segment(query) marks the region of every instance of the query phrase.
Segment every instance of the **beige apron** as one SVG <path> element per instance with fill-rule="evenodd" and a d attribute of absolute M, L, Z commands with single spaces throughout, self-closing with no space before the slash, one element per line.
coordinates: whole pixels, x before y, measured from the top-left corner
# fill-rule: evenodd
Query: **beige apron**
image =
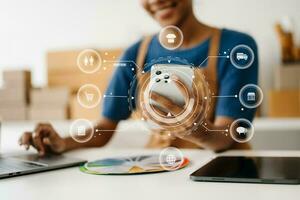
<path fill-rule="evenodd" d="M 182 139 L 178 138 L 170 137 L 167 133 L 161 132 L 153 132 L 151 135 L 150 141 L 148 142 L 147 147 L 152 148 L 163 148 L 171 146 L 179 148 L 200 148 L 200 147 L 192 143 Z M 217 95 L 218 93 L 217 67 L 218 58 L 216 57 L 209 57 L 207 67 L 203 68 L 197 68 L 194 70 L 200 70 L 203 74 L 208 84 L 208 86 L 212 95 Z M 147 36 L 141 43 L 138 52 L 136 62 L 138 67 L 137 70 L 137 78 L 138 83 L 142 83 L 145 81 L 144 74 L 142 73 L 145 62 L 146 54 L 147 56 L 148 47 L 152 39 L 152 36 Z M 221 32 L 219 29 L 213 29 L 210 41 L 210 45 L 208 55 L 219 55 L 219 48 Z M 216 98 L 212 98 L 210 104 L 210 108 L 207 114 L 206 119 L 213 123 L 215 116 Z M 237 149 L 244 148 L 237 144 L 238 146 L 232 148 L 239 148 Z M 141 116 L 141 111 L 137 110 L 137 111 Z"/>

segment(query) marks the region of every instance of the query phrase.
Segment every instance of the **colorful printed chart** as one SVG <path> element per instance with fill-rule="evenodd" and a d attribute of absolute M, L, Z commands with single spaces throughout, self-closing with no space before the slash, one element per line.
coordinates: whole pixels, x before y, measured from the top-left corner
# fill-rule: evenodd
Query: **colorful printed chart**
<path fill-rule="evenodd" d="M 85 163 L 84 165 L 80 167 L 81 171 L 86 173 L 98 175 L 123 175 L 138 174 L 149 173 L 169 171 L 165 169 L 162 165 L 165 164 L 160 162 L 159 155 L 144 155 L 140 156 L 122 157 L 115 158 L 111 158 L 103 159 Z M 186 158 L 177 158 L 174 163 L 174 159 L 172 162 L 176 168 L 173 169 L 180 169 L 186 167 L 190 161 Z"/>

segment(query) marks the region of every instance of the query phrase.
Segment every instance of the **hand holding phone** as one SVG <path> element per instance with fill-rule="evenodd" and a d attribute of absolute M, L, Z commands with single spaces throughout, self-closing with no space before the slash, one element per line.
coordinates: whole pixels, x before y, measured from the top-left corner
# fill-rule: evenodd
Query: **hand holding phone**
<path fill-rule="evenodd" d="M 157 64 L 152 66 L 151 71 L 151 75 L 149 89 L 150 95 L 150 102 L 154 108 L 163 113 L 175 115 L 179 114 L 185 107 L 189 98 L 192 88 L 194 72 L 192 67 L 187 65 L 162 64 Z"/>

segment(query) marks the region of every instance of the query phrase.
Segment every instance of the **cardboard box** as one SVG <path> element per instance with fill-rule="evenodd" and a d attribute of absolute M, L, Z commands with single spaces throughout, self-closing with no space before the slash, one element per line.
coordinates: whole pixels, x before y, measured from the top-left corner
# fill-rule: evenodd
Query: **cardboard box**
<path fill-rule="evenodd" d="M 296 89 L 300 88 L 300 65 L 294 64 L 289 64 L 291 65 L 286 65 L 279 67 L 275 70 L 275 86 L 276 90 L 283 90 L 292 89 Z"/>
<path fill-rule="evenodd" d="M 94 108 L 89 109 L 83 107 L 78 103 L 76 95 L 73 95 L 70 102 L 70 115 L 71 119 L 86 119 L 94 121 L 99 119 L 101 115 L 101 104 L 100 104 Z"/>
<path fill-rule="evenodd" d="M 0 119 L 3 120 L 26 120 L 27 118 L 27 109 L 26 105 L 21 105 L 19 106 L 12 106 L 0 107 Z"/>
<path fill-rule="evenodd" d="M 27 94 L 27 90 L 24 88 L 7 88 L 3 89 L 0 89 L 0 106 L 3 105 L 13 105 L 15 106 L 27 104 L 29 101 L 28 95 Z"/>
<path fill-rule="evenodd" d="M 279 91 L 270 91 L 269 94 L 269 105 L 268 103 L 269 108 L 268 109 L 269 113 L 269 117 L 300 117 L 300 90 L 281 90 Z"/>
<path fill-rule="evenodd" d="M 101 93 L 104 93 L 106 89 L 108 83 L 110 79 L 113 72 L 109 72 L 106 74 L 100 74 L 97 76 L 91 76 L 83 74 L 79 74 L 79 75 L 69 73 L 69 74 L 62 73 L 61 75 L 53 75 L 48 77 L 48 83 L 49 87 L 59 87 L 64 86 L 70 88 L 71 92 L 74 94 L 78 91 L 80 87 L 86 84 L 92 84 L 96 85 L 99 89 Z"/>
<path fill-rule="evenodd" d="M 70 92 L 68 88 L 66 87 L 59 87 L 55 88 L 48 88 L 36 89 L 32 89 L 30 92 L 31 105 L 38 106 L 36 105 L 46 106 L 46 107 L 50 105 L 51 106 L 61 106 L 59 107 L 67 106 L 69 101 L 70 96 Z"/>
<path fill-rule="evenodd" d="M 67 106 L 53 106 L 49 105 L 45 107 L 46 106 L 37 106 L 31 105 L 28 109 L 28 119 L 31 120 L 65 120 L 69 118 L 69 111 Z"/>
<path fill-rule="evenodd" d="M 0 90 L 0 103 L 2 104 L 15 105 L 19 105 L 20 103 L 25 104 L 23 103 L 28 104 L 30 99 L 29 98 L 29 90 L 31 86 L 31 75 L 30 71 L 22 70 L 4 70 L 3 73 L 4 89 Z"/>
<path fill-rule="evenodd" d="M 31 86 L 31 72 L 26 70 L 5 70 L 4 72 L 3 70 L 3 75 L 4 87 L 9 89 L 16 88 L 22 88 L 29 89 Z"/>
<path fill-rule="evenodd" d="M 31 76 L 30 71 L 22 70 L 3 70 L 4 89 L 0 89 L 0 117 L 4 120 L 27 120 L 27 105 L 29 102 L 29 90 L 31 86 Z"/>

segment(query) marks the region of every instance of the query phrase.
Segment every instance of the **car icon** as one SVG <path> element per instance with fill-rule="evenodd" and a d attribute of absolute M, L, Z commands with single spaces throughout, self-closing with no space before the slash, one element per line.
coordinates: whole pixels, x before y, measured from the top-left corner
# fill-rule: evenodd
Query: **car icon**
<path fill-rule="evenodd" d="M 243 60 L 247 61 L 248 59 L 248 55 L 243 53 L 237 53 L 236 56 L 236 58 L 238 61 Z"/>

